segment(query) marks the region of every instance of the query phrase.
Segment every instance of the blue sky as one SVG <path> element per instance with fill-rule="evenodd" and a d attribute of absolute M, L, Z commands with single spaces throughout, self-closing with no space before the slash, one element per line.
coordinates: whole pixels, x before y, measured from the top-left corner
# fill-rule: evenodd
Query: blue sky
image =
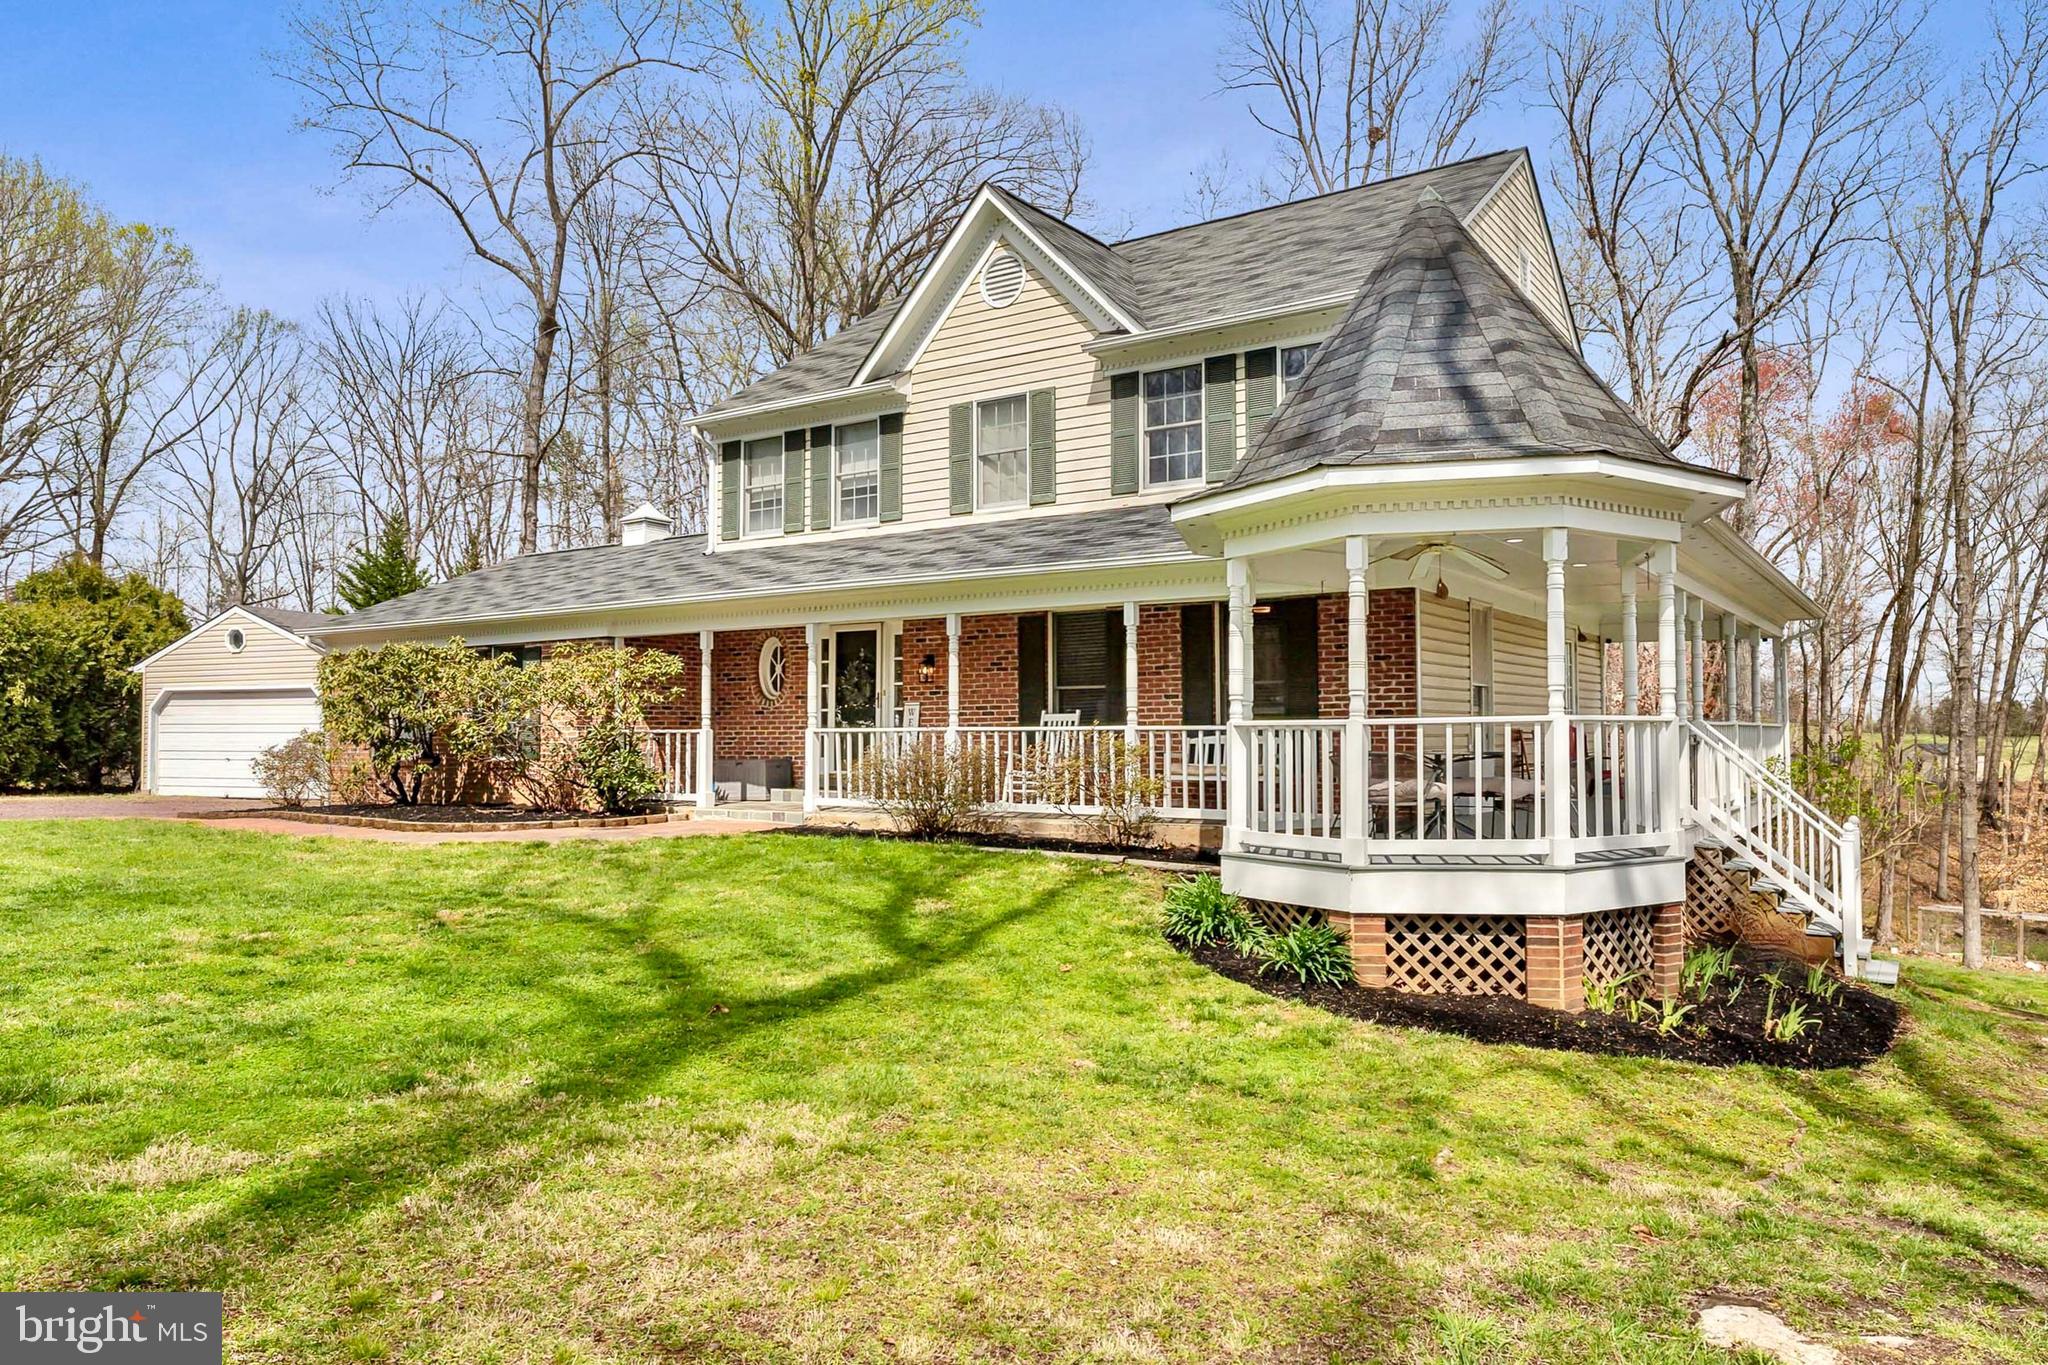
<path fill-rule="evenodd" d="M 357 190 L 339 186 L 334 160 L 320 138 L 293 130 L 298 94 L 273 75 L 265 55 L 285 44 L 284 7 L 219 0 L 0 1 L 0 151 L 41 158 L 53 172 L 81 181 L 117 216 L 172 226 L 194 249 L 230 300 L 304 318 L 325 295 L 350 292 L 386 297 L 412 290 L 467 290 L 479 276 L 446 224 L 422 208 L 371 219 Z M 1178 223 L 1193 169 L 1229 141 L 1237 159 L 1257 162 L 1266 146 L 1233 97 L 1215 94 L 1214 62 L 1223 20 L 1204 4 L 1010 3 L 995 0 L 967 52 L 976 79 L 1068 107 L 1082 118 L 1095 147 L 1090 189 L 1104 217 L 1148 230 Z"/>

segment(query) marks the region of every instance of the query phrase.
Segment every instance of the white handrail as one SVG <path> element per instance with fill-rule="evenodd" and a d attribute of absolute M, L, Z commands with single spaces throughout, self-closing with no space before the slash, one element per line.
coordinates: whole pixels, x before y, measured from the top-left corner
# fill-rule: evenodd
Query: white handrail
<path fill-rule="evenodd" d="M 662 781 L 662 797 L 673 800 L 694 797 L 698 783 L 698 765 L 697 758 L 699 729 L 653 728 L 644 731 L 643 750 Z"/>
<path fill-rule="evenodd" d="M 1715 729 L 1687 719 L 1690 744 L 1688 807 L 1695 821 L 1725 841 L 1783 887 L 1790 901 L 1839 933 L 1843 975 L 1855 975 L 1862 927 L 1860 827 L 1855 819 L 1839 824 L 1794 788 L 1786 777 L 1774 772 Z"/>

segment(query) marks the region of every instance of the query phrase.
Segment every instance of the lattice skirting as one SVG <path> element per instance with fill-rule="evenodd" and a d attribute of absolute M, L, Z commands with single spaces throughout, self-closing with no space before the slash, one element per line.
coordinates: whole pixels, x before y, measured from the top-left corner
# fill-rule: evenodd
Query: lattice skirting
<path fill-rule="evenodd" d="M 1386 920 L 1388 984 L 1396 989 L 1433 994 L 1527 996 L 1527 949 L 1523 922 L 1519 917 L 1480 915 L 1389 915 Z"/>
<path fill-rule="evenodd" d="M 1633 907 L 1590 913 L 1583 919 L 1583 976 L 1588 983 L 1610 982 L 1635 972 L 1639 981 L 1648 977 L 1654 966 L 1654 934 L 1656 911 L 1650 907 Z"/>
<path fill-rule="evenodd" d="M 1278 933 L 1287 933 L 1302 923 L 1319 921 L 1324 918 L 1322 911 L 1313 908 L 1267 900 L 1248 900 L 1244 902 L 1248 911 L 1268 929 Z"/>

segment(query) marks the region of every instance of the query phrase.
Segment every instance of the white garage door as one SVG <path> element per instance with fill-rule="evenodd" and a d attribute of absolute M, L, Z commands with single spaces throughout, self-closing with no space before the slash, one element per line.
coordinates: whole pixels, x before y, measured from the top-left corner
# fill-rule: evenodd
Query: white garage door
<path fill-rule="evenodd" d="M 319 706 L 311 690 L 265 692 L 215 691 L 177 694 L 166 700 L 155 721 L 155 791 L 165 795 L 237 796 L 261 797 L 266 794 L 251 772 L 251 761 L 258 751 L 320 726 Z"/>

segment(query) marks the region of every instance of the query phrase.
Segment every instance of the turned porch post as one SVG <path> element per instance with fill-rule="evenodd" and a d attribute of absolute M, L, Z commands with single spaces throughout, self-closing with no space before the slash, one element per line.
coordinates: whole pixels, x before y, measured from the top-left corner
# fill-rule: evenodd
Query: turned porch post
<path fill-rule="evenodd" d="M 1346 537 L 1347 599 L 1347 712 L 1340 756 L 1340 818 L 1342 834 L 1342 856 L 1347 866 L 1366 865 L 1369 819 L 1367 794 L 1368 748 L 1366 721 L 1368 702 L 1369 541 L 1364 535 Z"/>
<path fill-rule="evenodd" d="M 1748 647 L 1746 664 L 1749 711 L 1748 719 L 1755 724 L 1763 721 L 1761 681 L 1761 659 L 1762 637 L 1760 629 L 1752 625 L 1746 629 Z"/>
<path fill-rule="evenodd" d="M 1138 743 L 1140 659 L 1139 646 L 1139 605 L 1135 602 L 1126 600 L 1121 608 L 1124 632 L 1124 683 L 1126 716 L 1124 726 L 1126 743 L 1134 747 Z"/>
<path fill-rule="evenodd" d="M 716 797 L 714 782 L 712 710 L 713 702 L 713 655 L 715 632 L 701 628 L 698 634 L 700 658 L 699 681 L 699 726 L 696 785 L 696 805 L 702 809 L 714 806 Z"/>
<path fill-rule="evenodd" d="M 1563 528 L 1546 528 L 1543 534 L 1543 554 L 1545 562 L 1548 742 L 1546 755 L 1548 796 L 1550 807 L 1549 862 L 1556 867 L 1573 863 L 1572 806 L 1579 783 L 1572 770 L 1572 751 L 1568 718 L 1568 648 L 1565 594 L 1565 573 L 1569 550 L 1569 533 Z"/>
<path fill-rule="evenodd" d="M 1229 730 L 1226 748 L 1226 811 L 1224 850 L 1235 851 L 1241 847 L 1240 831 L 1248 825 L 1252 802 L 1249 740 L 1243 729 L 1250 712 L 1247 695 L 1251 680 L 1250 565 L 1244 558 L 1232 557 L 1226 560 L 1227 606 L 1226 677 Z"/>
<path fill-rule="evenodd" d="M 1637 567 L 1632 557 L 1626 557 L 1626 551 L 1621 567 L 1622 649 L 1623 653 L 1622 676 L 1623 714 L 1632 717 L 1637 715 L 1640 707 L 1638 598 Z"/>
<path fill-rule="evenodd" d="M 804 668 L 805 700 L 805 752 L 802 800 L 804 812 L 814 812 L 818 807 L 818 773 L 820 744 L 818 730 L 822 676 L 820 653 L 821 632 L 817 623 L 813 622 L 805 625 L 806 656 Z"/>
<path fill-rule="evenodd" d="M 1721 617 L 1724 680 L 1721 717 L 1724 721 L 1733 722 L 1740 720 L 1736 704 L 1737 666 L 1737 623 L 1733 614 L 1724 612 Z"/>
<path fill-rule="evenodd" d="M 947 642 L 947 715 L 945 745 L 949 753 L 957 751 L 960 723 L 960 635 L 961 619 L 959 613 L 948 613 L 945 619 Z"/>
<path fill-rule="evenodd" d="M 1784 637 L 1781 633 L 1772 640 L 1774 680 L 1773 718 L 1781 728 L 1780 755 L 1789 765 L 1791 754 L 1789 699 L 1789 661 Z"/>
<path fill-rule="evenodd" d="M 1705 640 L 1704 624 L 1705 606 L 1703 599 L 1693 596 L 1689 604 L 1689 633 L 1691 638 L 1690 687 L 1693 703 L 1693 719 L 1704 723 L 1707 719 L 1705 688 L 1704 644 Z"/>
<path fill-rule="evenodd" d="M 1678 712 L 1679 667 L 1679 618 L 1675 580 L 1676 545 L 1665 543 L 1653 551 L 1648 565 L 1657 585 L 1658 615 L 1658 714 L 1663 718 L 1658 787 L 1661 826 L 1669 841 L 1669 849 L 1675 853 L 1681 849 L 1680 811 L 1681 763 L 1685 743 Z"/>

